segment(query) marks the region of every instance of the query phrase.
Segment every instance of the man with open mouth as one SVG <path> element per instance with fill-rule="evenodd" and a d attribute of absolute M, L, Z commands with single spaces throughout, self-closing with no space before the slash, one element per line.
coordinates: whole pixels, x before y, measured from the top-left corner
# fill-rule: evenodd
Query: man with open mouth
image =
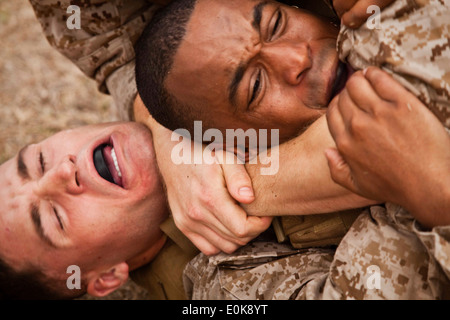
<path fill-rule="evenodd" d="M 120 188 L 127 185 L 127 173 L 123 169 L 120 158 L 120 152 L 118 153 L 116 149 L 116 145 L 113 141 L 106 139 L 95 145 L 92 150 L 92 158 L 93 166 L 100 177 L 111 184 L 116 188 Z M 334 76 L 336 81 L 331 85 L 326 85 L 322 82 L 318 84 L 318 89 L 322 91 L 330 93 L 327 99 L 331 99 L 341 88 L 340 82 L 347 77 L 345 75 L 338 62 L 335 67 L 331 67 L 330 70 L 334 70 L 329 77 L 331 80 Z M 257 72 L 251 76 L 251 83 L 253 83 L 248 87 L 254 89 L 253 91 L 249 90 L 250 103 L 252 102 L 257 98 L 262 99 L 257 96 L 261 91 L 261 86 L 266 85 L 264 76 L 266 76 L 265 71 Z M 277 12 L 273 14 L 274 20 L 270 24 L 275 30 L 279 30 L 280 23 L 282 26 L 284 22 L 283 13 Z M 74 183 L 67 187 L 67 190 L 75 193 L 80 182 L 78 179 L 78 175 L 75 174 Z M 296 77 L 290 78 L 293 75 L 286 74 L 286 79 L 290 80 L 297 81 L 303 78 L 307 78 L 304 72 L 298 72 Z M 117 278 L 112 276 L 112 273 L 107 273 L 108 277 L 96 284 L 100 285 L 96 288 L 102 288 L 102 284 L 108 284 L 107 279 L 114 279 L 113 283 L 117 283 Z M 59 215 L 59 213 L 55 213 L 55 220 L 62 230 L 64 227 L 64 218 Z M 125 264 L 118 263 L 116 268 L 109 270 L 112 272 L 118 273 L 125 270 Z M 242 80 L 241 76 L 246 78 L 245 71 L 244 74 L 240 73 L 233 73 L 238 76 L 232 78 L 236 80 L 233 84 L 240 85 L 238 80 Z M 43 168 L 45 168 L 45 161 L 41 159 L 40 155 L 36 157 Z M 36 213 L 35 207 L 32 207 L 32 217 L 39 217 L 39 214 Z M 299 48 L 307 53 L 314 51 L 313 48 Z M 69 161 L 65 165 L 69 165 L 75 161 L 73 157 L 69 157 Z M 290 132 L 289 126 L 286 126 L 287 132 L 286 137 L 289 136 Z M 238 87 L 230 86 L 230 89 L 240 90 Z M 308 115 L 305 120 L 304 123 L 308 123 L 310 119 Z M 17 168 L 23 168 L 23 162 L 19 167 L 19 161 L 17 164 Z M 64 238 L 63 236 L 59 242 L 64 243 Z M 35 229 L 40 230 L 37 223 Z M 310 118 L 314 118 L 316 115 L 312 114 Z M 316 106 L 311 102 L 310 107 Z M 278 116 L 283 117 L 282 112 Z M 314 100 L 314 97 L 308 97 L 313 100 Z M 37 218 L 32 221 L 39 221 Z M 241 67 L 238 71 L 243 71 Z M 260 10 L 264 9 L 263 5 Z M 320 103 L 316 105 L 320 107 Z M 104 191 L 108 191 L 107 187 Z M 53 242 L 52 238 L 49 242 Z M 110 283 L 111 287 L 114 286 Z M 62 169 L 61 172 L 65 172 Z M 239 95 L 236 91 L 235 93 Z"/>
<path fill-rule="evenodd" d="M 11 290 L 10 294 L 41 293 L 40 298 L 56 297 L 72 297 L 88 292 L 94 295 L 103 296 L 113 291 L 128 280 L 128 272 L 151 260 L 159 252 L 165 241 L 159 225 L 169 214 L 154 154 L 151 132 L 144 126 L 137 123 L 115 123 L 84 127 L 60 132 L 39 143 L 28 145 L 21 149 L 16 156 L 0 166 L 3 185 L 0 192 L 2 203 L 0 218 L 1 231 L 0 238 L 2 273 L 6 272 L 5 265 L 11 266 L 17 273 L 5 283 L 1 282 L 2 290 Z M 79 290 L 69 291 L 66 285 L 67 267 L 75 265 L 81 269 Z M 48 287 L 47 296 L 40 289 Z M 22 274 L 22 282 L 18 281 L 18 273 Z"/>

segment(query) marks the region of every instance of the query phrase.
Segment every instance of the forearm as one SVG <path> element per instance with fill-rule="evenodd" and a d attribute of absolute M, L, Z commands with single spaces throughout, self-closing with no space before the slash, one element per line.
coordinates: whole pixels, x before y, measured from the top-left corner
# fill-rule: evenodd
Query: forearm
<path fill-rule="evenodd" d="M 279 146 L 279 169 L 276 175 L 260 175 L 261 164 L 246 164 L 247 170 L 252 179 L 255 196 L 255 202 L 243 207 L 249 214 L 261 216 L 270 215 L 293 215 L 326 213 L 367 206 L 376 202 L 363 198 L 334 183 L 330 175 L 326 158 L 324 154 L 325 149 L 334 146 L 334 142 L 329 132 L 325 117 L 322 117 L 317 121 L 301 135 L 294 139 Z"/>
<path fill-rule="evenodd" d="M 450 225 L 450 183 L 446 183 L 445 186 L 437 183 L 431 190 L 429 189 L 418 197 L 409 199 L 411 201 L 406 202 L 404 206 L 423 226 L 430 228 L 437 226 L 441 226 Z M 430 193 L 435 195 L 430 197 Z M 450 177 L 448 177 L 450 181 Z"/>
<path fill-rule="evenodd" d="M 374 203 L 374 201 L 368 200 L 352 193 L 332 181 L 324 153 L 325 148 L 334 146 L 334 142 L 329 134 L 326 119 L 322 117 L 300 136 L 280 146 L 279 157 L 279 169 L 276 175 L 261 175 L 261 169 L 264 165 L 260 161 L 256 164 L 247 164 L 246 168 L 251 178 L 256 199 L 250 205 L 241 204 L 249 215 L 262 216 L 326 213 L 353 208 L 363 207 Z M 154 136 L 155 149 L 167 148 L 167 144 L 170 139 L 171 132 L 158 124 L 155 120 L 149 117 L 146 109 L 140 105 L 134 110 L 137 121 L 142 120 L 150 129 Z M 163 166 L 166 162 L 157 151 L 158 162 Z"/>
<path fill-rule="evenodd" d="M 415 181 L 405 181 L 402 188 L 403 194 L 400 198 L 398 203 L 410 212 L 423 226 L 430 228 L 437 226 L 441 226 L 450 225 L 450 153 L 445 160 L 440 163 L 436 161 L 431 161 L 432 157 L 429 157 L 429 163 L 423 164 L 423 168 L 419 174 L 415 174 Z M 447 145 L 442 145 L 441 147 L 450 151 L 450 135 L 447 140 Z"/>

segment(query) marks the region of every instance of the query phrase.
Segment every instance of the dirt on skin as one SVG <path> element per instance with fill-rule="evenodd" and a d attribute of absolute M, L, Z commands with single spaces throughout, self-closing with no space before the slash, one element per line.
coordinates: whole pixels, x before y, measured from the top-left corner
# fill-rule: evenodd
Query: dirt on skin
<path fill-rule="evenodd" d="M 100 93 L 97 89 L 95 82 L 87 77 L 66 58 L 53 49 L 47 42 L 30 4 L 25 0 L 0 0 L 0 139 L 0 164 L 16 154 L 24 145 L 37 142 L 61 130 L 85 125 L 117 120 L 114 111 L 111 97 Z M 147 293 L 130 280 L 122 289 L 102 299 L 147 299 Z M 95 299 L 86 294 L 80 299 Z"/>

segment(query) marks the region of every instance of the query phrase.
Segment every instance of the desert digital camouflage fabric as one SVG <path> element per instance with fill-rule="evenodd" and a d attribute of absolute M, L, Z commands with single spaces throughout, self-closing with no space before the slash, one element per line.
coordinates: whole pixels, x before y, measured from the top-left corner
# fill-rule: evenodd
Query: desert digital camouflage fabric
<path fill-rule="evenodd" d="M 189 263 L 184 272 L 184 282 L 188 297 L 192 299 L 274 299 L 278 300 L 299 299 L 450 299 L 449 266 L 450 232 L 448 227 L 438 227 L 430 231 L 422 230 L 416 221 L 401 208 L 387 204 L 386 207 L 374 206 L 366 210 L 360 215 L 336 249 L 314 248 L 295 250 L 290 246 L 273 242 L 255 241 L 231 255 L 221 254 L 210 258 L 200 254 Z"/>
<path fill-rule="evenodd" d="M 374 206 L 364 211 L 353 224 L 335 251 L 323 249 L 294 250 L 289 246 L 267 242 L 255 242 L 242 248 L 232 255 L 222 254 L 209 258 L 201 254 L 192 260 L 185 269 L 184 279 L 187 295 L 193 299 L 450 299 L 450 226 L 437 227 L 426 231 L 405 209 L 388 203 L 385 206 Z M 342 27 L 338 41 L 338 48 L 341 60 L 349 62 L 356 70 L 372 65 L 378 66 L 388 71 L 427 105 L 448 129 L 450 121 L 449 103 L 450 99 L 450 0 L 399 0 L 381 13 L 381 29 L 370 30 L 366 25 L 355 31 Z"/>
<path fill-rule="evenodd" d="M 406 1 L 402 0 L 395 2 L 383 11 L 380 17 L 379 29 L 371 30 L 375 26 L 370 23 L 364 25 L 357 30 L 348 29 L 344 26 L 338 38 L 338 48 L 341 60 L 346 61 L 356 69 L 363 69 L 372 65 L 378 66 L 388 72 L 404 86 L 418 97 L 440 120 L 446 127 L 450 128 L 450 12 L 450 0 L 426 0 Z"/>
<path fill-rule="evenodd" d="M 80 0 L 76 1 L 64 0 L 30 0 L 38 20 L 48 41 L 52 46 L 78 66 L 82 72 L 97 82 L 100 91 L 111 95 L 114 99 L 118 117 L 122 120 L 133 120 L 132 108 L 137 92 L 134 75 L 134 62 L 135 56 L 134 45 L 156 10 L 162 5 L 167 4 L 171 0 L 134 0 L 130 1 L 118 0 Z M 81 19 L 80 29 L 69 29 L 66 24 L 67 19 L 73 14 L 66 9 L 71 5 L 76 5 L 80 7 Z"/>
<path fill-rule="evenodd" d="M 340 235 L 331 239 L 338 247 L 311 248 L 304 244 L 314 245 L 314 236 L 308 232 L 321 225 L 326 225 L 326 220 L 293 234 L 296 224 L 289 220 L 282 221 L 287 237 L 299 239 L 295 247 L 260 237 L 231 255 L 222 254 L 209 258 L 201 254 L 188 263 L 183 275 L 159 272 L 173 261 L 169 254 L 161 254 L 154 262 L 135 274 L 135 280 L 154 291 L 154 299 L 361 299 L 445 299 L 450 297 L 450 244 L 450 227 L 439 227 L 432 230 L 422 230 L 419 224 L 402 208 L 389 204 L 363 210 L 343 239 L 339 242 L 348 227 L 348 218 L 338 222 Z M 76 64 L 86 75 L 96 80 L 101 91 L 112 95 L 122 120 L 133 120 L 132 107 L 137 92 L 134 77 L 134 54 L 133 45 L 158 7 L 170 1 L 120 0 L 88 0 L 84 1 L 54 0 L 30 0 L 50 44 Z M 407 56 L 401 56 L 406 67 L 400 67 L 398 62 L 381 49 L 376 37 L 384 31 L 377 29 L 368 32 L 365 27 L 353 31 L 342 28 L 339 40 L 340 58 L 347 59 L 357 69 L 370 65 L 382 66 L 403 78 L 402 83 L 415 93 L 448 125 L 449 77 L 449 58 L 448 1 L 398 0 L 394 5 L 384 10 L 381 16 L 383 27 L 389 25 L 398 33 L 393 19 L 397 18 L 408 27 L 390 41 L 388 32 L 382 36 L 385 49 L 394 44 L 397 50 L 407 50 Z M 65 11 L 70 4 L 80 5 L 82 15 L 81 30 L 68 30 L 65 22 L 69 15 Z M 442 5 L 441 10 L 430 12 L 429 17 L 441 12 L 440 25 L 433 27 L 437 32 L 428 32 L 431 25 L 427 19 L 426 5 Z M 166 232 L 169 239 L 167 252 L 185 252 L 171 232 Z M 186 255 L 177 254 L 182 264 L 189 260 Z M 416 24 L 417 14 L 422 16 L 421 24 Z M 430 68 L 414 69 L 418 66 L 434 65 Z M 181 291 L 183 280 L 186 291 L 185 296 Z M 413 62 L 420 51 L 420 62 Z M 415 53 L 411 48 L 422 49 Z M 392 54 L 396 50 L 386 50 Z"/>

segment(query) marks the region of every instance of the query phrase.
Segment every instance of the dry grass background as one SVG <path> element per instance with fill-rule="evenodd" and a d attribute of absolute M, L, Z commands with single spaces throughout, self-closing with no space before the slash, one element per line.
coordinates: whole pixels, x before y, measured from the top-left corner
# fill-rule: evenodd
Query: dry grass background
<path fill-rule="evenodd" d="M 0 0 L 0 159 L 1 163 L 13 156 L 23 145 L 39 141 L 61 130 L 83 125 L 116 120 L 112 107 L 112 102 L 111 98 L 98 92 L 94 81 L 88 78 L 83 74 L 67 59 L 51 48 L 47 42 L 31 7 L 27 0 Z M 146 299 L 146 292 L 130 281 L 124 288 L 103 299 Z M 82 299 L 94 299 L 88 295 Z"/>

